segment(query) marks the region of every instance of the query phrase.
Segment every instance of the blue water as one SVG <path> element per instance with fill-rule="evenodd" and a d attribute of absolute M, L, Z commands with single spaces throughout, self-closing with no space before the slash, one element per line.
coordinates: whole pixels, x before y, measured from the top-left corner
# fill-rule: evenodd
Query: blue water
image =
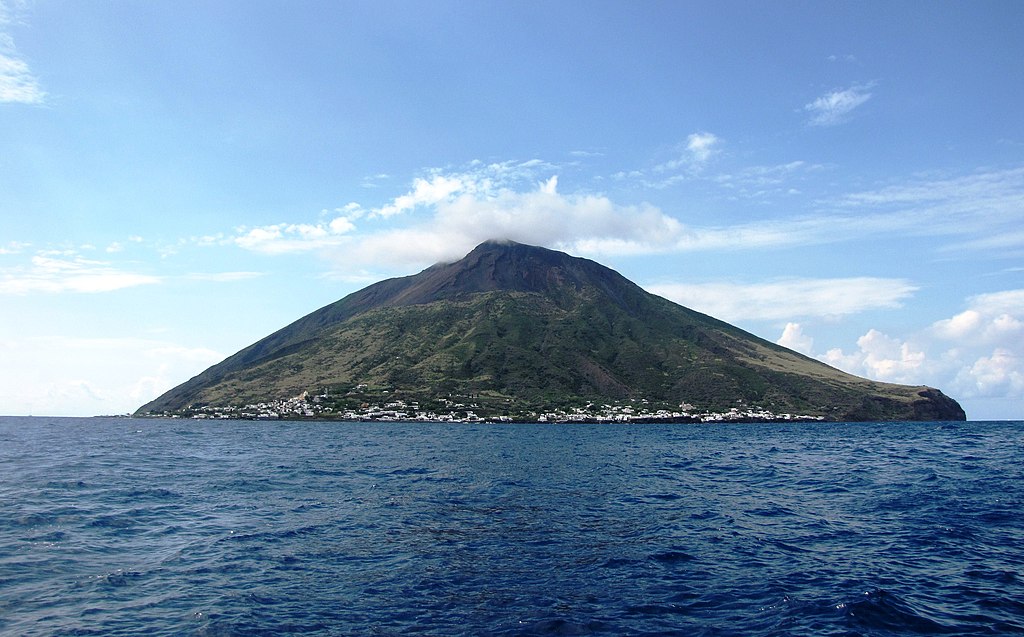
<path fill-rule="evenodd" d="M 7 635 L 783 635 L 1024 634 L 1024 423 L 714 425 L 475 425 L 213 422 L 156 420 L 0 418 L 0 633 Z"/>

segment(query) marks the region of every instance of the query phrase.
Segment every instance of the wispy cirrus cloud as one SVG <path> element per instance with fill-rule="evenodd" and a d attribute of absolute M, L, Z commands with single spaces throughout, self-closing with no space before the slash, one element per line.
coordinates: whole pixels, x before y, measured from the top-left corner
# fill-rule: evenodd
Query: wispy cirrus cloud
<path fill-rule="evenodd" d="M 250 228 L 242 226 L 236 230 L 236 235 L 228 240 L 207 238 L 211 244 L 230 242 L 244 249 L 265 254 L 283 254 L 335 248 L 349 242 L 348 234 L 354 230 L 356 226 L 350 216 L 340 215 L 328 221 L 311 224 L 295 224 L 281 223 Z"/>
<path fill-rule="evenodd" d="M 45 102 L 46 94 L 27 63 L 18 52 L 13 39 L 7 31 L 7 27 L 15 20 L 14 10 L 9 3 L 0 0 L 0 103 L 17 103 L 33 105 L 39 105 Z"/>
<path fill-rule="evenodd" d="M 1017 207 L 1024 198 L 1024 167 L 997 170 L 985 170 L 966 175 L 912 179 L 877 189 L 847 194 L 834 200 L 836 204 L 846 207 L 867 207 L 888 208 L 938 203 L 946 205 L 951 211 L 986 207 L 1001 215 L 1008 208 Z"/>
<path fill-rule="evenodd" d="M 848 88 L 834 90 L 817 98 L 803 107 L 803 111 L 810 113 L 809 123 L 814 126 L 832 126 L 845 122 L 852 111 L 867 102 L 872 96 L 870 90 L 873 85 L 855 85 Z"/>
<path fill-rule="evenodd" d="M 848 194 L 821 204 L 834 208 L 840 215 L 845 210 L 853 211 L 870 226 L 883 230 L 899 231 L 919 236 L 955 236 L 963 239 L 939 248 L 943 250 L 999 250 L 1004 252 L 1024 250 L 1024 234 L 1020 229 L 1024 224 L 1024 167 L 979 171 L 972 174 L 930 179 L 916 179 L 878 189 Z"/>
<path fill-rule="evenodd" d="M 764 200 L 770 196 L 801 194 L 798 185 L 812 175 L 830 168 L 825 165 L 797 159 L 780 163 L 741 166 L 713 171 L 707 169 L 713 164 L 712 159 L 723 152 L 724 140 L 713 133 L 701 132 L 690 135 L 685 143 L 679 146 L 679 156 L 648 169 L 622 170 L 609 176 L 613 181 L 630 183 L 645 189 L 660 190 L 685 183 L 703 182 L 713 184 L 723 189 L 723 195 L 730 199 L 747 199 Z"/>
<path fill-rule="evenodd" d="M 802 189 L 810 178 L 828 169 L 826 165 L 811 163 L 801 160 L 795 160 L 788 162 L 771 165 L 756 165 L 743 167 L 731 172 L 721 172 L 707 178 L 725 190 L 729 198 L 765 202 L 779 198 L 803 194 Z"/>
<path fill-rule="evenodd" d="M 391 178 L 390 174 L 384 173 L 380 173 L 367 176 L 362 179 L 361 187 L 371 189 L 380 187 L 382 183 Z"/>
<path fill-rule="evenodd" d="M 28 265 L 16 266 L 0 269 L 0 294 L 22 295 L 32 293 L 101 293 L 139 286 L 159 283 L 162 279 L 150 275 L 126 271 L 109 262 L 86 259 L 80 256 L 42 252 L 32 257 Z"/>
<path fill-rule="evenodd" d="M 690 308 L 730 322 L 753 320 L 789 320 L 802 317 L 838 317 L 875 309 L 900 307 L 918 288 L 907 280 L 871 277 L 850 277 L 846 278 L 794 278 L 747 284 L 728 282 L 694 283 L 663 283 L 644 286 L 647 290 Z"/>

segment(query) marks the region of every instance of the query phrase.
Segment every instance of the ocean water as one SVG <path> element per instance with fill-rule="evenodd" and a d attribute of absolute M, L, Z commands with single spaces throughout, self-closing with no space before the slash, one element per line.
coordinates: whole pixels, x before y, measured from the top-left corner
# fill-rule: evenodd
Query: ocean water
<path fill-rule="evenodd" d="M 979 635 L 1024 634 L 1024 423 L 648 425 L 468 425 L 76 419 L 0 418 L 0 634 L 11 635 Z"/>

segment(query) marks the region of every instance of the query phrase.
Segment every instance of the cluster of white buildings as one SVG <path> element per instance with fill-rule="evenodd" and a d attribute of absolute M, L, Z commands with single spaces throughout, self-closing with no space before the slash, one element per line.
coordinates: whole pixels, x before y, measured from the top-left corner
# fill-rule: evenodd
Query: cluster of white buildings
<path fill-rule="evenodd" d="M 184 414 L 195 419 L 239 419 L 262 420 L 291 419 L 324 419 L 344 421 L 368 421 L 399 422 L 410 421 L 463 423 L 486 422 L 529 422 L 552 423 L 592 422 L 605 423 L 656 422 L 719 422 L 800 421 L 820 420 L 824 418 L 774 412 L 756 407 L 736 407 L 724 412 L 699 411 L 689 404 L 681 404 L 678 410 L 656 409 L 649 406 L 647 400 L 635 401 L 628 404 L 604 404 L 599 406 L 592 403 L 580 407 L 543 412 L 533 412 L 510 415 L 479 415 L 477 411 L 489 411 L 474 403 L 464 404 L 445 399 L 440 400 L 444 408 L 440 410 L 422 410 L 416 402 L 409 403 L 399 400 L 372 404 L 364 403 L 358 408 L 336 409 L 326 404 L 326 394 L 309 398 L 307 391 L 297 397 L 236 407 L 203 406 L 194 408 Z M 179 418 L 182 414 L 168 414 L 155 414 Z"/>

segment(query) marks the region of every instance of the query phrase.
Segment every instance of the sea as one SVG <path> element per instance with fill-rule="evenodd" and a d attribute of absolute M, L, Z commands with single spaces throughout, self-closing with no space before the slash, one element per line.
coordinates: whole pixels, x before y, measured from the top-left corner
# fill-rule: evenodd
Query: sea
<path fill-rule="evenodd" d="M 225 421 L 33 417 L 0 419 L 0 635 L 217 635 L 1024 635 L 1024 426 L 1023 422 L 715 424 L 460 424 Z"/>

